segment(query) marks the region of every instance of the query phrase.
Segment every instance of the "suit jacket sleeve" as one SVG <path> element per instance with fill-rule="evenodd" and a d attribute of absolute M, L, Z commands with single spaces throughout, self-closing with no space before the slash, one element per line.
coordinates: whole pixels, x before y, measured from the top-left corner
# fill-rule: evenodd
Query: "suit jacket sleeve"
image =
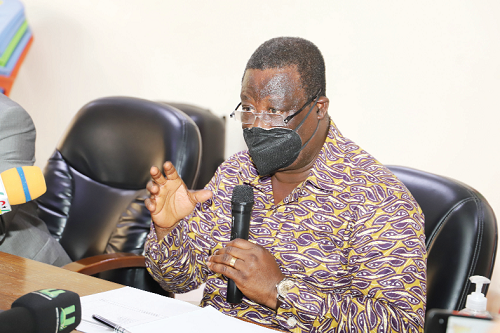
<path fill-rule="evenodd" d="M 30 166 L 34 164 L 35 160 L 35 148 L 36 130 L 30 115 L 20 106 L 5 96 L 0 93 L 0 173 L 11 168 L 16 167 L 21 165 L 26 166 Z"/>

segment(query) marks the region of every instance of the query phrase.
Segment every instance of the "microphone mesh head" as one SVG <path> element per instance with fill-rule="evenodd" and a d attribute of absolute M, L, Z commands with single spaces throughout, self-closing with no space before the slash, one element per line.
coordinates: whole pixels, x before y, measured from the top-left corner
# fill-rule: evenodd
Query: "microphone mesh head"
<path fill-rule="evenodd" d="M 234 203 L 253 203 L 254 201 L 253 189 L 251 186 L 247 185 L 236 185 L 233 190 L 232 197 L 231 201 Z"/>

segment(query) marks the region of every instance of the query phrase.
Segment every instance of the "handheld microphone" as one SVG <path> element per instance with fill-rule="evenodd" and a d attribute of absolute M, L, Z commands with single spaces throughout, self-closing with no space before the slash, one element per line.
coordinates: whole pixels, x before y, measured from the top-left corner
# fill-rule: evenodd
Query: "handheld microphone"
<path fill-rule="evenodd" d="M 237 238 L 248 240 L 251 214 L 254 201 L 253 190 L 251 186 L 247 185 L 236 185 L 233 190 L 231 202 L 232 214 L 231 241 Z M 241 303 L 243 294 L 237 287 L 235 283 L 230 279 L 228 279 L 227 293 L 226 300 L 228 303 L 235 304 Z"/>
<path fill-rule="evenodd" d="M 0 174 L 0 215 L 11 211 L 11 205 L 19 205 L 37 198 L 46 192 L 46 183 L 42 172 L 40 168 L 35 166 L 24 166 L 22 167 L 12 168 L 5 171 Z"/>
<path fill-rule="evenodd" d="M 79 324 L 81 320 L 81 305 L 79 295 L 71 291 L 56 289 L 45 289 L 43 290 L 35 291 L 22 296 L 12 303 L 12 309 L 0 313 L 0 332 L 5 333 L 45 333 L 49 332 L 58 333 L 68 333 L 75 329 Z"/>

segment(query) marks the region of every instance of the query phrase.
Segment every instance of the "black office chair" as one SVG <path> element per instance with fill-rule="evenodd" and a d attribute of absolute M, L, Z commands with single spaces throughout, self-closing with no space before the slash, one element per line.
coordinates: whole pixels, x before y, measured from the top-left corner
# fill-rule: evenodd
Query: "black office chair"
<path fill-rule="evenodd" d="M 200 131 L 202 142 L 202 152 L 199 175 L 196 183 L 193 189 L 203 189 L 206 184 L 210 181 L 218 167 L 225 159 L 224 153 L 225 149 L 225 118 L 216 116 L 207 109 L 192 105 L 183 103 L 163 102 L 180 110 L 188 115 L 196 124 Z"/>
<path fill-rule="evenodd" d="M 426 245 L 428 253 L 427 270 L 427 310 L 435 308 L 439 309 L 458 310 L 464 308 L 467 295 L 474 291 L 469 280 L 469 276 L 480 275 L 491 278 L 496 254 L 498 237 L 497 224 L 494 212 L 484 197 L 478 192 L 469 186 L 453 179 L 409 168 L 398 166 L 387 167 L 404 183 L 419 204 L 425 216 L 425 223 Z"/>
<path fill-rule="evenodd" d="M 48 191 L 37 200 L 39 207 L 39 215 L 46 223 L 50 232 L 61 244 L 71 258 L 78 263 L 69 264 L 69 268 L 88 274 L 96 274 L 102 269 L 145 266 L 142 254 L 151 219 L 150 214 L 144 206 L 144 201 L 148 194 L 145 187 L 150 178 L 149 170 L 152 165 L 160 167 L 167 160 L 172 161 L 181 177 L 190 189 L 196 183 L 201 155 L 201 140 L 199 131 L 195 123 L 181 111 L 167 105 L 137 98 L 123 97 L 109 97 L 95 100 L 87 104 L 77 113 L 44 170 Z M 118 272 L 101 273 L 100 277 L 127 285 L 163 293 L 157 284 L 144 269 L 137 270 L 122 270 Z M 117 252 L 135 253 L 137 255 L 127 254 L 111 255 Z M 89 263 L 91 268 L 80 268 Z"/>

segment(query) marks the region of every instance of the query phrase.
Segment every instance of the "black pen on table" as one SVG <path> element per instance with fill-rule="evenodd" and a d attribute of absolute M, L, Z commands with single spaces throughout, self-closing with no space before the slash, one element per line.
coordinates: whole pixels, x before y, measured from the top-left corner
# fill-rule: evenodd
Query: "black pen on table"
<path fill-rule="evenodd" d="M 101 316 L 95 314 L 91 316 L 96 320 L 114 329 L 114 332 L 119 333 L 131 333 L 131 332 L 120 326 L 106 319 Z"/>

